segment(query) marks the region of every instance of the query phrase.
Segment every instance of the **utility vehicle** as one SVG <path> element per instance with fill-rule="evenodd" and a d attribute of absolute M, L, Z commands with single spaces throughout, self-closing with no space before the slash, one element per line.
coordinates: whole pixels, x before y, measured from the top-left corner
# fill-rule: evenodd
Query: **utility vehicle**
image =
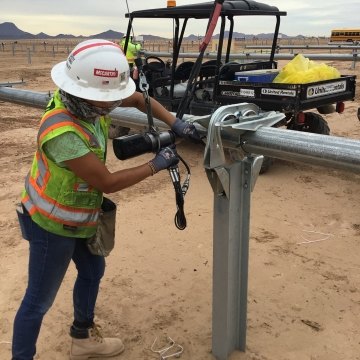
<path fill-rule="evenodd" d="M 216 41 L 217 47 L 215 58 L 210 60 L 204 60 L 195 75 L 195 79 L 188 79 L 194 74 L 193 67 L 196 62 L 179 56 L 182 48 L 186 28 L 190 22 L 208 19 L 214 8 L 214 2 L 206 2 L 198 4 L 134 11 L 125 15 L 129 19 L 126 37 L 130 36 L 135 21 L 154 19 L 157 23 L 162 19 L 172 19 L 173 25 L 172 53 L 171 66 L 163 61 L 161 57 L 150 55 L 145 57 L 143 67 L 149 86 L 149 93 L 170 111 L 196 115 L 212 114 L 219 106 L 244 102 L 257 104 L 264 111 L 274 110 L 282 112 L 287 116 L 277 126 L 285 126 L 289 129 L 324 134 L 329 134 L 330 130 L 326 121 L 320 114 L 336 111 L 340 113 L 344 111 L 344 101 L 355 99 L 355 76 L 342 76 L 338 79 L 314 82 L 306 84 L 288 84 L 242 81 L 236 78 L 236 73 L 276 69 L 278 64 L 274 59 L 277 47 L 281 17 L 286 15 L 286 12 L 280 11 L 277 7 L 250 0 L 224 1 L 222 5 L 220 16 L 220 32 Z M 241 25 L 246 17 L 260 18 L 265 23 L 274 24 L 271 28 L 272 38 L 272 47 L 265 61 L 242 62 L 236 60 L 236 54 L 232 52 L 234 40 L 234 26 L 238 21 Z M 257 30 L 245 28 L 243 32 L 250 33 Z M 190 91 L 188 81 L 192 81 Z"/>

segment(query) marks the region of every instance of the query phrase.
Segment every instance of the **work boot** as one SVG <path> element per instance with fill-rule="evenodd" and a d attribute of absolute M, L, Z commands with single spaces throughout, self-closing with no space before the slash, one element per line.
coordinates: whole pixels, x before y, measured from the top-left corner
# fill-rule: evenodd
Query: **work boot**
<path fill-rule="evenodd" d="M 70 360 L 85 360 L 96 357 L 97 358 L 105 357 L 109 357 L 117 355 L 124 351 L 124 346 L 121 340 L 117 338 L 103 338 L 98 325 L 94 324 L 90 328 L 86 329 L 78 329 L 73 326 L 71 327 L 70 334 L 72 337 L 72 342 L 70 350 Z"/>

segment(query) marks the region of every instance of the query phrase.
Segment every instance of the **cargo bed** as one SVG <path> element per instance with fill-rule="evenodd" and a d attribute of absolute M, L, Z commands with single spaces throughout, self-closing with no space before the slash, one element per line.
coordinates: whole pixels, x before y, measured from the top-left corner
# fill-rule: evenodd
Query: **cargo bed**
<path fill-rule="evenodd" d="M 306 110 L 317 108 L 326 105 L 355 99 L 356 76 L 343 75 L 340 78 L 303 84 L 260 83 L 242 82 L 234 80 L 232 81 L 219 81 L 215 97 L 215 101 L 219 104 L 226 104 L 246 102 L 254 103 L 262 109 L 267 111 L 274 110 L 286 113 L 295 113 Z"/>

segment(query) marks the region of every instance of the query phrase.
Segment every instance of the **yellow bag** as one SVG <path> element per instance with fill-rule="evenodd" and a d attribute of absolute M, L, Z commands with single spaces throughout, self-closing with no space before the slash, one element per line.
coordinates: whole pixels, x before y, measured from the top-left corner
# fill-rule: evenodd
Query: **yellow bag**
<path fill-rule="evenodd" d="M 339 71 L 335 68 L 327 65 L 324 63 L 319 64 L 305 57 L 301 54 L 299 54 L 287 64 L 286 64 L 273 81 L 275 83 L 301 84 L 314 82 L 323 80 L 327 80 L 339 78 L 341 75 Z"/>

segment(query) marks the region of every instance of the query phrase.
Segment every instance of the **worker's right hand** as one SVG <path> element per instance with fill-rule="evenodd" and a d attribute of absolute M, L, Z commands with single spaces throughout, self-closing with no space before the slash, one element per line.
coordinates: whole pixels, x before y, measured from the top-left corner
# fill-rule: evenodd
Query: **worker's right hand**
<path fill-rule="evenodd" d="M 173 123 L 171 128 L 174 133 L 178 136 L 187 139 L 191 140 L 193 142 L 198 143 L 202 143 L 201 137 L 200 136 L 194 124 L 185 121 L 179 118 L 176 118 L 175 122 Z"/>
<path fill-rule="evenodd" d="M 179 160 L 175 145 L 171 145 L 171 146 L 166 147 L 159 150 L 154 159 L 149 162 L 153 166 L 149 165 L 152 167 L 154 173 L 156 173 L 162 170 L 166 169 L 170 167 L 178 164 Z"/>

